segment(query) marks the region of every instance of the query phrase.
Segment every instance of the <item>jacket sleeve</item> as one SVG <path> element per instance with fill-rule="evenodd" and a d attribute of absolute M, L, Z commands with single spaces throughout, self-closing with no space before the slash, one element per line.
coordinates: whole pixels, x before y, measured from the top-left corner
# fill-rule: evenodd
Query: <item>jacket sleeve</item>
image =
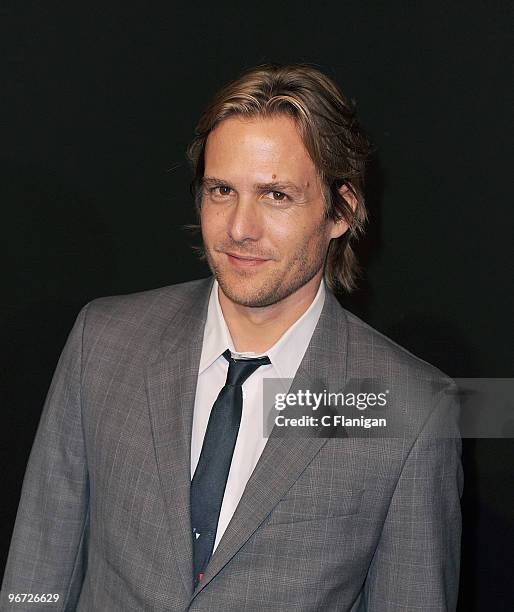
<path fill-rule="evenodd" d="M 441 398 L 410 449 L 394 492 L 376 551 L 366 579 L 361 607 L 368 612 L 407 611 L 439 612 L 455 611 L 457 603 L 460 561 L 461 515 L 460 504 L 463 482 L 461 462 L 461 442 L 457 426 L 458 408 L 454 386 L 441 392 Z"/>
<path fill-rule="evenodd" d="M 79 314 L 61 355 L 47 396 L 26 471 L 0 598 L 0 610 L 75 610 L 85 571 L 87 548 L 87 534 L 89 497 L 88 476 L 81 415 L 81 380 L 83 332 L 87 305 Z M 47 599 L 49 594 L 59 597 L 57 603 L 36 602 L 42 594 Z M 32 594 L 32 602 L 22 602 L 23 594 Z M 20 594 L 19 601 L 10 603 L 9 596 Z"/>

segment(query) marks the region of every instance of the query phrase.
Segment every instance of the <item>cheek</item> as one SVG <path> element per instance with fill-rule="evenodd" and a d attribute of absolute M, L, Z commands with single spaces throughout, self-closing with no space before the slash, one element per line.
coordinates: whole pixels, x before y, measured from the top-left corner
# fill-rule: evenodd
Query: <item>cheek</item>
<path fill-rule="evenodd" d="M 261 219 L 266 235 L 271 239 L 287 243 L 289 241 L 296 241 L 308 231 L 308 224 L 304 215 L 300 214 L 298 209 L 293 208 L 286 210 L 276 209 L 264 207 Z"/>
<path fill-rule="evenodd" d="M 223 216 L 220 210 L 212 207 L 207 204 L 202 207 L 200 216 L 200 220 L 202 231 L 204 237 L 214 236 L 222 231 L 224 224 Z"/>
<path fill-rule="evenodd" d="M 293 253 L 304 249 L 308 246 L 318 245 L 324 241 L 324 234 L 325 228 L 318 225 L 314 225 L 309 219 L 301 218 L 293 218 L 289 218 L 269 223 L 266 228 L 266 235 L 270 241 L 281 249 L 285 253 Z"/>

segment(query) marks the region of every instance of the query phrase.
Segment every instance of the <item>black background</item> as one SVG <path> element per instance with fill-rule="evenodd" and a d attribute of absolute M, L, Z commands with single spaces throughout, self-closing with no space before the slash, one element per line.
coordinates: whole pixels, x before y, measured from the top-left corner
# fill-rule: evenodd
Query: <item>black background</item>
<path fill-rule="evenodd" d="M 356 100 L 361 118 L 378 151 L 370 167 L 367 193 L 371 214 L 369 232 L 360 249 L 367 272 L 356 295 L 342 298 L 344 305 L 383 332 L 454 377 L 512 377 L 512 201 L 507 186 L 512 173 L 508 159 L 511 59 L 508 35 L 512 21 L 508 2 L 317 2 L 212 4 L 184 3 L 62 3 L 42 2 L 3 2 L 0 11 L 1 58 L 0 123 L 0 185 L 2 220 L 1 443 L 0 568 L 5 562 L 25 467 L 44 398 L 62 346 L 81 306 L 97 296 L 142 290 L 206 276 L 208 272 L 191 251 L 192 238 L 180 227 L 195 220 L 188 185 L 191 175 L 183 154 L 203 106 L 220 85 L 237 76 L 242 69 L 267 61 L 313 63 L 336 79 L 347 95 Z M 465 487 L 463 499 L 464 532 L 459 610 L 508 610 L 513 561 L 512 440 L 466 440 L 464 445 Z"/>

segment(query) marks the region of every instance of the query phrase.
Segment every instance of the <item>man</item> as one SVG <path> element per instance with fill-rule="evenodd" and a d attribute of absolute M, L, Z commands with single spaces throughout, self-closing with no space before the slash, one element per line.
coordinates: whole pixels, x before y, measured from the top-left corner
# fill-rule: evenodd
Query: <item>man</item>
<path fill-rule="evenodd" d="M 461 467 L 460 448 L 452 418 L 451 380 L 375 331 L 340 306 L 331 290 L 339 285 L 351 291 L 357 268 L 351 243 L 364 224 L 363 173 L 368 146 L 351 106 L 331 79 L 309 66 L 264 66 L 249 71 L 219 92 L 202 116 L 188 153 L 194 169 L 193 191 L 200 218 L 205 254 L 214 277 L 131 295 L 96 299 L 81 311 L 58 364 L 29 461 L 3 586 L 1 609 L 232 611 L 455 610 L 459 568 Z M 339 392 L 357 381 L 380 381 L 380 391 L 390 397 L 383 414 L 400 425 L 391 434 L 363 435 L 316 426 L 303 436 L 294 426 L 264 436 L 264 385 L 268 379 L 282 381 L 291 396 L 318 390 Z M 19 593 L 45 595 L 45 604 L 16 600 Z"/>

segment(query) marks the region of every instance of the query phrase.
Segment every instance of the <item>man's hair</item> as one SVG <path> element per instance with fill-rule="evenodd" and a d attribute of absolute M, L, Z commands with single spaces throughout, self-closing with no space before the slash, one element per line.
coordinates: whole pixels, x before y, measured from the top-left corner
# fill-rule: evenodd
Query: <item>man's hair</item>
<path fill-rule="evenodd" d="M 356 118 L 355 103 L 346 98 L 334 81 L 317 69 L 307 64 L 286 65 L 266 64 L 248 70 L 217 93 L 202 114 L 195 131 L 194 137 L 187 150 L 187 156 L 193 167 L 192 191 L 198 214 L 201 208 L 205 145 L 209 134 L 225 119 L 235 116 L 248 118 L 286 115 L 294 120 L 303 142 L 318 172 L 325 204 L 325 217 L 335 220 L 344 219 L 350 228 L 341 237 L 332 240 L 329 246 L 325 268 L 325 280 L 331 289 L 343 288 L 350 293 L 355 287 L 359 268 L 352 244 L 363 231 L 367 216 L 363 192 L 365 165 L 370 152 L 370 144 Z M 355 197 L 356 203 L 355 210 L 338 191 L 344 184 Z"/>

